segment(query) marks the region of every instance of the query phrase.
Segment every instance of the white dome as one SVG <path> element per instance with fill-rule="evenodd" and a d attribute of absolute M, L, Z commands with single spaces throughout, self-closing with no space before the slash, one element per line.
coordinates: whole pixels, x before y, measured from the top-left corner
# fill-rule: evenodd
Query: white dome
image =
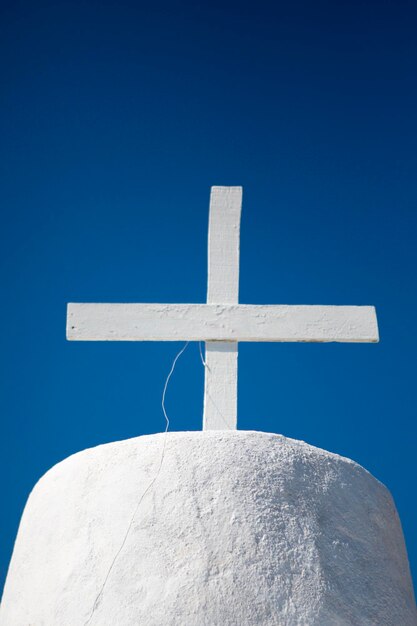
<path fill-rule="evenodd" d="M 49 471 L 34 488 L 23 515 L 5 587 L 0 613 L 1 626 L 206 626 L 368 626 L 416 626 L 417 616 L 402 532 L 393 501 L 386 488 L 354 462 L 294 440 L 271 434 L 241 431 L 207 431 L 158 434 L 104 445 L 73 455 Z M 124 543 L 134 510 L 146 490 Z M 165 440 L 165 455 L 160 463 Z"/>

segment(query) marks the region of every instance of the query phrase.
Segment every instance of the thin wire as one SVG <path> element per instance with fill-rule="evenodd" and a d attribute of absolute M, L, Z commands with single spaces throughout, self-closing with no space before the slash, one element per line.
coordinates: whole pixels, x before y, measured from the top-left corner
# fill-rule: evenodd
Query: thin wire
<path fill-rule="evenodd" d="M 169 424 L 169 419 L 165 407 L 165 397 L 169 381 L 174 371 L 177 362 L 180 357 L 189 345 L 189 341 L 187 341 L 183 347 L 176 356 L 174 360 L 170 371 L 167 377 L 164 387 L 162 397 L 162 409 L 166 420 L 166 424 L 165 435 L 168 430 Z"/>
<path fill-rule="evenodd" d="M 203 342 L 199 341 L 199 350 L 201 361 L 204 367 L 208 369 L 209 369 L 208 365 L 207 365 L 206 361 L 203 356 L 202 349 L 202 343 Z"/>
<path fill-rule="evenodd" d="M 117 559 L 124 547 L 131 529 L 138 510 L 144 498 L 155 483 L 161 470 L 165 452 L 167 434 L 170 421 L 167 414 L 165 406 L 165 397 L 169 381 L 174 371 L 177 361 L 189 345 L 188 340 L 176 356 L 173 362 L 169 373 L 166 379 L 162 396 L 162 408 L 166 423 L 165 429 L 163 435 L 164 435 L 162 451 L 158 469 L 154 477 L 139 499 L 129 523 L 122 542 L 112 561 L 102 585 L 96 597 L 89 617 L 83 625 L 86 626 L 90 623 L 106 585 Z"/>

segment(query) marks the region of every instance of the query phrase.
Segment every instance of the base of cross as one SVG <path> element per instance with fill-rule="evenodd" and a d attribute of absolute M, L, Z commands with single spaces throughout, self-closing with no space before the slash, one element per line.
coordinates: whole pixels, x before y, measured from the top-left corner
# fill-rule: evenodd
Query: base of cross
<path fill-rule="evenodd" d="M 10 626 L 26 624 L 86 624 L 143 626 L 260 624 L 264 626 L 298 624 L 388 624 L 415 625 L 417 616 L 407 557 L 399 520 L 390 494 L 384 486 L 353 461 L 283 436 L 251 431 L 208 431 L 157 434 L 104 445 L 73 455 L 49 471 L 34 488 L 23 515 L 1 605 L 0 623 Z"/>

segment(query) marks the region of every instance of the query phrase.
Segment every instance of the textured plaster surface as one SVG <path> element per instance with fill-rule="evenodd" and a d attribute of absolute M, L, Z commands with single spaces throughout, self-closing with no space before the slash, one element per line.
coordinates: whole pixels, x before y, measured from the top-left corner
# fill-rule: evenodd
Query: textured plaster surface
<path fill-rule="evenodd" d="M 165 435 L 146 436 L 92 448 L 70 457 L 50 470 L 35 486 L 23 515 L 8 576 L 0 612 L 0 626 L 166 626 L 415 626 L 417 618 L 408 564 L 399 520 L 390 494 L 384 486 L 354 462 L 300 442 L 271 434 L 241 431 L 168 433 L 163 464 L 156 480 L 148 490 L 137 511 L 128 538 L 115 563 L 90 621 L 91 609 L 121 545 L 138 500 L 156 477 L 160 463 Z"/>

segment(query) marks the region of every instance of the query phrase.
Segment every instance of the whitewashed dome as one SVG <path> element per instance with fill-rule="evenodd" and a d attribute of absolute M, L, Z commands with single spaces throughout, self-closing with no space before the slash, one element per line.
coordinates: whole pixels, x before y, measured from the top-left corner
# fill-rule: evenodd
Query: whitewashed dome
<path fill-rule="evenodd" d="M 0 626 L 273 626 L 416 626 L 416 609 L 401 527 L 392 499 L 386 488 L 355 462 L 279 435 L 242 431 L 207 431 L 160 434 L 107 444 L 78 453 L 55 466 L 36 485 L 27 503 L 18 534 L 0 611 Z M 134 509 L 138 508 L 127 535 Z"/>

